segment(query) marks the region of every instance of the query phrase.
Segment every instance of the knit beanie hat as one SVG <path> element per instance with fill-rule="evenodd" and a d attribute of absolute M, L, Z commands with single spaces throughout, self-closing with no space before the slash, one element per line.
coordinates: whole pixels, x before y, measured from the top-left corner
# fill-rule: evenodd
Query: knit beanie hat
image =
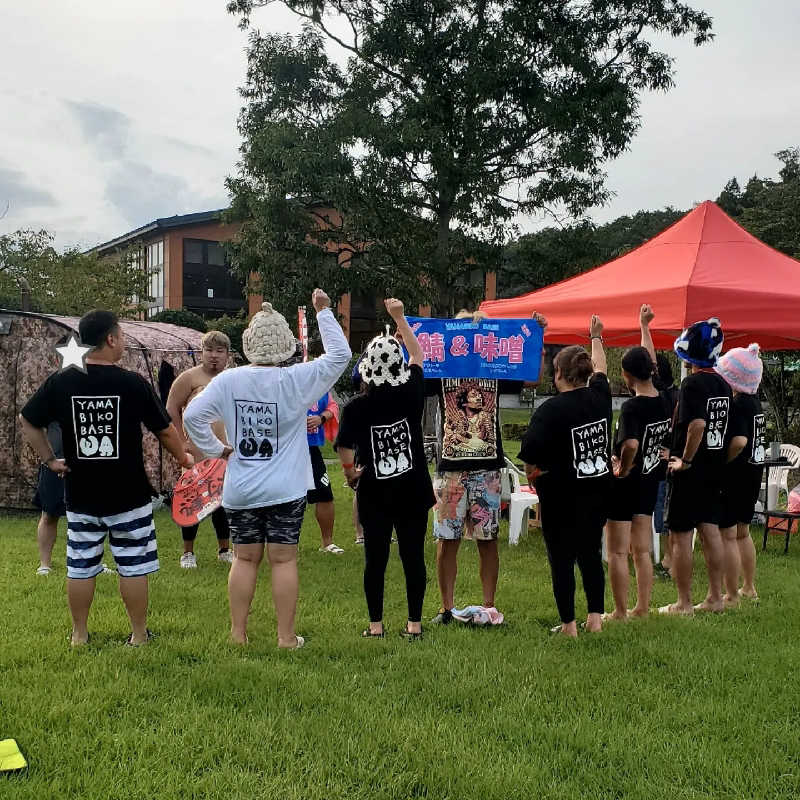
<path fill-rule="evenodd" d="M 760 349 L 758 344 L 754 343 L 745 348 L 734 348 L 721 357 L 714 369 L 733 389 L 741 393 L 752 395 L 756 394 L 762 377 L 763 369 L 763 363 L 760 357 Z"/>
<path fill-rule="evenodd" d="M 286 320 L 279 312 L 275 311 L 269 302 L 263 302 L 262 310 L 254 315 L 242 336 L 244 354 L 251 363 L 259 365 L 278 365 L 296 354 L 296 341 Z"/>
<path fill-rule="evenodd" d="M 387 333 L 376 336 L 368 345 L 358 365 L 359 372 L 363 381 L 368 385 L 379 386 L 385 384 L 392 386 L 398 386 L 407 382 L 410 376 L 410 371 L 405 359 L 400 343 Z"/>
<path fill-rule="evenodd" d="M 713 367 L 721 354 L 724 340 L 724 335 L 719 319 L 713 317 L 705 321 L 698 321 L 683 331 L 680 337 L 674 342 L 674 351 L 679 358 L 701 368 Z"/>

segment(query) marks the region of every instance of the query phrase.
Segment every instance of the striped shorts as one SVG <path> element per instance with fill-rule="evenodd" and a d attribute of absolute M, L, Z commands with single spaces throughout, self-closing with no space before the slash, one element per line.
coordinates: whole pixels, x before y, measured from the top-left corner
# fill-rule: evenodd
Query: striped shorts
<path fill-rule="evenodd" d="M 152 513 L 152 505 L 149 503 L 136 509 L 108 516 L 97 516 L 67 510 L 67 578 L 86 579 L 94 577 L 103 571 L 102 563 L 105 539 L 108 533 L 111 552 L 121 577 L 132 577 L 146 575 L 159 569 L 155 529 Z"/>

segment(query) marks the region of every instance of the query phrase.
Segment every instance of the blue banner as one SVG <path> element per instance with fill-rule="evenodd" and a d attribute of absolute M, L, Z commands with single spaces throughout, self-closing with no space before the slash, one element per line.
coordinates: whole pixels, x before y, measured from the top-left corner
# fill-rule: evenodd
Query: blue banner
<path fill-rule="evenodd" d="M 418 317 L 406 317 L 422 348 L 424 356 L 424 373 L 426 378 L 477 378 L 527 381 L 534 382 L 539 379 L 544 332 L 534 319 L 488 319 L 475 323 L 468 319 L 459 320 Z"/>

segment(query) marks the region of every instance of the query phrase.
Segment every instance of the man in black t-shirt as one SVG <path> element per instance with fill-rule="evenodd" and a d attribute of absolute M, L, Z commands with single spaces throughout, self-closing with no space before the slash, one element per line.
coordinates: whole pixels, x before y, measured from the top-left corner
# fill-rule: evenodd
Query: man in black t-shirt
<path fill-rule="evenodd" d="M 723 472 L 727 457 L 727 432 L 733 394 L 726 382 L 712 370 L 723 348 L 723 332 L 718 318 L 694 323 L 676 340 L 674 348 L 677 355 L 691 365 L 692 373 L 681 384 L 670 459 L 668 468 L 671 479 L 668 520 L 672 545 L 672 573 L 678 592 L 677 602 L 659 609 L 660 613 L 689 615 L 696 611 L 723 611 L 722 591 L 723 549 L 718 523 L 719 518 Z M 691 598 L 691 586 L 693 561 L 692 534 L 695 529 L 701 534 L 709 581 L 708 597 L 701 603 L 694 607 Z"/>
<path fill-rule="evenodd" d="M 107 533 L 120 578 L 120 590 L 133 628 L 127 642 L 133 646 L 145 643 L 150 638 L 146 626 L 148 589 L 146 576 L 159 568 L 151 503 L 152 491 L 144 469 L 142 446 L 142 423 L 152 432 L 183 467 L 194 464 L 164 407 L 147 382 L 139 374 L 115 366 L 125 352 L 124 335 L 113 312 L 91 311 L 80 320 L 79 331 L 82 342 L 92 348 L 86 359 L 86 371 L 73 367 L 51 374 L 23 408 L 20 417 L 24 435 L 46 467 L 64 478 L 67 519 L 67 561 L 68 599 L 73 621 L 72 645 L 82 645 L 88 641 L 87 622 L 95 587 L 95 576 L 104 570 L 101 562 Z M 63 433 L 64 460 L 55 457 L 46 435 L 47 425 L 57 421 Z"/>

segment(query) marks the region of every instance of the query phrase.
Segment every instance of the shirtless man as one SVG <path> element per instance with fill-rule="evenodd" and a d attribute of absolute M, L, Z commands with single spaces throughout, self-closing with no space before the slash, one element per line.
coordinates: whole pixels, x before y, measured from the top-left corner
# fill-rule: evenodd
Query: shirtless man
<path fill-rule="evenodd" d="M 189 402 L 205 388 L 213 378 L 227 368 L 230 352 L 230 338 L 220 331 L 208 331 L 202 338 L 201 364 L 185 371 L 178 376 L 172 385 L 167 402 L 167 409 L 176 427 L 185 439 L 185 447 L 194 456 L 196 463 L 206 458 L 187 437 L 183 425 L 183 413 Z M 221 506 L 210 516 L 218 541 L 218 560 L 232 564 L 233 554 L 229 545 L 229 528 L 224 510 Z M 180 560 L 180 567 L 187 569 L 197 568 L 197 563 L 193 548 L 199 525 L 182 528 L 184 552 Z M 213 424 L 212 428 L 216 437 L 227 444 L 224 424 L 220 421 Z"/>

